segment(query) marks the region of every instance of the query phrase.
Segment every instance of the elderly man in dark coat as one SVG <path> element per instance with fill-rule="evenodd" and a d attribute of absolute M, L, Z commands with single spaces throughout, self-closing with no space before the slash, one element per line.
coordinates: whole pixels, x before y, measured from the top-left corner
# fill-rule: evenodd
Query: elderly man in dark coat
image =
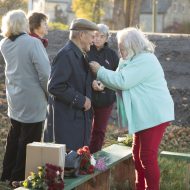
<path fill-rule="evenodd" d="M 91 75 L 87 61 L 85 58 L 85 52 L 89 51 L 93 41 L 94 30 L 98 30 L 98 26 L 94 23 L 85 19 L 76 19 L 72 21 L 70 28 L 70 34 L 68 43 L 61 49 L 54 59 L 52 64 L 51 73 L 48 84 L 48 90 L 50 94 L 48 108 L 48 113 L 44 129 L 44 142 L 54 142 L 62 144 L 66 144 L 67 149 L 71 150 L 76 150 L 81 147 L 85 145 L 89 145 L 89 143 L 91 132 L 92 121 L 91 96 Z"/>

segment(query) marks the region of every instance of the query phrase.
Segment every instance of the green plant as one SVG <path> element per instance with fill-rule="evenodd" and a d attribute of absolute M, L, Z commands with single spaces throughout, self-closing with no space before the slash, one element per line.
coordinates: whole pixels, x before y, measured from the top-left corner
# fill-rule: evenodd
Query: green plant
<path fill-rule="evenodd" d="M 127 146 L 132 147 L 133 138 L 132 135 L 127 134 L 126 133 L 124 137 L 120 137 L 123 138 L 120 142 Z"/>
<path fill-rule="evenodd" d="M 49 22 L 48 25 L 50 30 L 68 30 L 69 26 L 59 22 Z"/>

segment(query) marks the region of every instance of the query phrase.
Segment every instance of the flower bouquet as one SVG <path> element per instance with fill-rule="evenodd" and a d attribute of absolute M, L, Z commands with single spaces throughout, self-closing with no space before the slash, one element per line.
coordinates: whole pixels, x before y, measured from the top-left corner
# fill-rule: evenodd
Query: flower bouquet
<path fill-rule="evenodd" d="M 79 173 L 81 175 L 91 174 L 94 173 L 95 170 L 104 171 L 108 168 L 107 167 L 106 162 L 110 159 L 105 155 L 98 155 L 95 160 L 94 156 L 90 154 L 90 151 L 88 146 L 85 146 L 77 150 L 77 154 L 81 156 L 81 159 Z"/>
<path fill-rule="evenodd" d="M 88 146 L 84 146 L 84 147 L 78 149 L 77 152 L 79 156 L 80 154 L 81 160 L 79 172 L 80 176 L 81 175 L 91 174 L 94 173 L 95 166 L 93 165 L 95 165 L 95 161 L 90 153 L 89 147 Z"/>
<path fill-rule="evenodd" d="M 64 189 L 64 185 L 62 173 L 63 171 L 61 167 L 50 164 L 46 164 L 46 165 L 42 167 L 38 167 L 38 171 L 37 173 L 31 172 L 31 174 L 23 183 L 22 181 L 22 186 L 31 190 L 62 190 Z"/>

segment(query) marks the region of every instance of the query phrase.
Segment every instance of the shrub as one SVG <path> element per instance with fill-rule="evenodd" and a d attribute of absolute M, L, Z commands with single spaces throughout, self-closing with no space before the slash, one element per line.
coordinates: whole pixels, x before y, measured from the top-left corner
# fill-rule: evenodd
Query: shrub
<path fill-rule="evenodd" d="M 59 22 L 49 22 L 48 25 L 50 30 L 68 30 L 69 26 Z"/>

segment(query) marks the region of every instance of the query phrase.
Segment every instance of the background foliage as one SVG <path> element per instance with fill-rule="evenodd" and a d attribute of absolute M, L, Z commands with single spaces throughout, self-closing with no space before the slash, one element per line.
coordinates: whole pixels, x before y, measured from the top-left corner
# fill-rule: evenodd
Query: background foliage
<path fill-rule="evenodd" d="M 100 21 L 100 18 L 104 15 L 103 4 L 104 2 L 105 4 L 107 0 L 87 0 L 89 1 L 83 0 L 73 0 L 72 5 L 72 9 L 75 13 L 77 17 L 82 18 L 88 19 L 97 23 L 101 22 Z"/>
<path fill-rule="evenodd" d="M 69 26 L 68 28 L 68 25 L 66 25 L 60 22 L 49 22 L 48 25 L 49 29 L 52 30 L 68 30 Z"/>
<path fill-rule="evenodd" d="M 0 0 L 0 26 L 1 24 L 2 16 L 8 12 L 9 11 L 15 9 L 21 9 L 25 11 L 27 10 L 27 5 L 28 1 L 26 0 Z"/>

